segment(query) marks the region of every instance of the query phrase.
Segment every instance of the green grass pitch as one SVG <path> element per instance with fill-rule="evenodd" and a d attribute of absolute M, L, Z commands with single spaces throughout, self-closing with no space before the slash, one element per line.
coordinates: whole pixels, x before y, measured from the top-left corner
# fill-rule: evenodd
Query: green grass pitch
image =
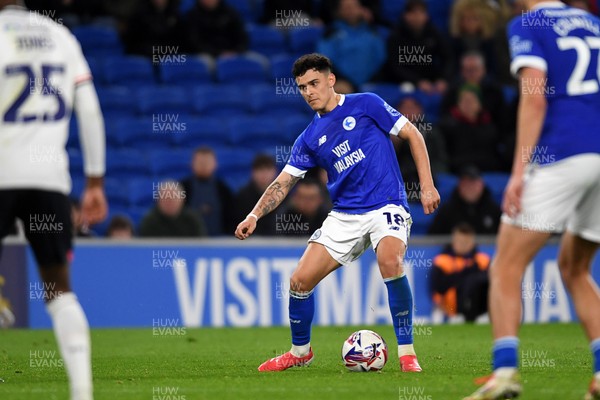
<path fill-rule="evenodd" d="M 312 342 L 316 358 L 309 368 L 295 368 L 281 373 L 258 373 L 257 366 L 266 359 L 289 349 L 289 332 L 287 328 L 229 328 L 183 329 L 170 332 L 154 332 L 150 329 L 97 329 L 92 331 L 95 400 L 105 400 L 286 399 L 359 399 L 432 400 L 461 399 L 475 389 L 472 378 L 489 373 L 491 338 L 489 325 L 456 325 L 452 326 L 420 326 L 415 328 L 415 345 L 424 372 L 419 374 L 400 373 L 398 364 L 392 326 L 369 327 L 387 338 L 390 358 L 383 371 L 376 373 L 354 373 L 346 371 L 340 361 L 340 351 L 343 340 L 357 328 L 351 327 L 314 327 Z M 581 328 L 575 324 L 525 325 L 521 331 L 521 373 L 526 388 L 521 399 L 582 399 L 591 377 L 591 356 Z M 66 377 L 51 330 L 9 330 L 0 332 L 0 400 L 68 399 Z"/>

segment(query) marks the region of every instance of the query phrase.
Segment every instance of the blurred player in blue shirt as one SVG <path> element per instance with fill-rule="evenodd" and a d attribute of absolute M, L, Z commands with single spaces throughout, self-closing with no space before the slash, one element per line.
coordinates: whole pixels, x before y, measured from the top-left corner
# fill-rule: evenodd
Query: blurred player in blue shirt
<path fill-rule="evenodd" d="M 491 267 L 490 306 L 494 335 L 493 362 L 494 372 L 486 384 L 470 396 L 467 400 L 486 400 L 518 397 L 522 389 L 517 371 L 518 357 L 518 330 L 522 312 L 521 281 L 526 268 L 553 233 L 562 233 L 558 262 L 564 283 L 571 295 L 578 316 L 590 341 L 594 360 L 594 377 L 585 399 L 600 399 L 600 291 L 590 274 L 590 264 L 600 242 L 600 129 L 597 120 L 600 109 L 600 71 L 598 62 L 600 47 L 600 19 L 584 11 L 569 7 L 558 1 L 524 0 L 529 10 L 513 20 L 509 27 L 509 41 L 512 55 L 511 72 L 520 78 L 521 96 L 518 112 L 517 141 L 511 178 L 505 190 L 502 221 L 499 232 L 496 255 Z"/>
<path fill-rule="evenodd" d="M 333 89 L 337 77 L 331 73 L 331 64 L 328 58 L 319 54 L 309 54 L 299 58 L 295 63 L 292 71 L 302 96 L 316 113 L 312 121 L 296 140 L 288 163 L 281 173 L 267 189 L 250 214 L 237 226 L 236 237 L 243 240 L 252 234 L 259 219 L 269 213 L 281 203 L 298 180 L 303 178 L 308 169 L 318 166 L 326 170 L 333 209 L 321 227 L 311 236 L 307 248 L 290 280 L 289 315 L 292 334 L 292 349 L 283 355 L 268 360 L 259 367 L 259 371 L 281 371 L 294 366 L 309 365 L 314 358 L 309 339 L 314 311 L 313 291 L 316 285 L 332 271 L 355 260 L 371 245 L 375 249 L 381 273 L 387 287 L 389 304 L 397 339 L 401 371 L 421 372 L 413 347 L 412 328 L 413 299 L 409 284 L 403 269 L 403 259 L 408 240 L 411 222 L 404 186 L 390 136 L 395 135 L 408 141 L 418 170 L 421 186 L 421 201 L 426 214 L 432 213 L 439 205 L 439 195 L 433 184 L 427 151 L 422 135 L 406 118 L 373 93 L 339 95 Z"/>

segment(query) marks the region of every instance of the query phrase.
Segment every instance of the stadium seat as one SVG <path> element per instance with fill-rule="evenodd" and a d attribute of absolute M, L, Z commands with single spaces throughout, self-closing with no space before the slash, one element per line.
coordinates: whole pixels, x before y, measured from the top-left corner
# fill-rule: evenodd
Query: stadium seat
<path fill-rule="evenodd" d="M 147 178 L 134 178 L 129 181 L 128 202 L 129 207 L 136 207 L 149 208 L 152 206 L 154 199 L 154 195 L 158 181 Z"/>
<path fill-rule="evenodd" d="M 186 61 L 184 63 L 178 64 L 165 63 L 160 65 L 160 77 L 162 83 L 170 85 L 177 85 L 188 86 L 194 84 L 207 83 L 212 81 L 212 75 L 209 66 L 203 60 L 187 55 Z"/>
<path fill-rule="evenodd" d="M 175 124 L 177 123 L 181 114 L 189 114 L 192 110 L 187 91 L 180 87 L 168 86 L 163 86 L 159 87 L 153 86 L 147 86 L 139 89 L 137 93 L 137 108 L 139 113 L 145 115 L 152 116 L 153 120 L 158 115 L 163 116 L 169 120 L 159 121 Z"/>
<path fill-rule="evenodd" d="M 100 104 L 103 114 L 109 114 L 113 117 L 118 116 L 129 116 L 135 114 L 135 107 L 134 94 L 129 88 L 121 86 L 117 86 L 103 87 L 101 86 L 97 88 L 97 92 Z M 105 118 L 105 122 L 109 119 Z"/>
<path fill-rule="evenodd" d="M 128 182 L 113 177 L 105 179 L 104 185 L 108 203 L 109 203 L 110 207 L 125 208 L 129 206 L 129 187 Z"/>
<path fill-rule="evenodd" d="M 482 178 L 490 190 L 495 201 L 500 205 L 502 201 L 504 190 L 508 182 L 510 175 L 506 173 L 495 173 L 489 172 L 482 174 Z"/>
<path fill-rule="evenodd" d="M 78 126 L 77 119 L 74 112 L 69 122 L 69 134 L 66 146 L 67 149 L 81 149 L 80 144 L 78 130 Z"/>
<path fill-rule="evenodd" d="M 215 149 L 218 165 L 217 173 L 221 178 L 229 175 L 236 174 L 246 171 L 249 178 L 249 173 L 251 169 L 252 162 L 257 152 L 245 148 L 238 148 L 234 149 Z"/>
<path fill-rule="evenodd" d="M 150 84 L 155 81 L 152 63 L 149 59 L 137 56 L 130 56 L 126 57 L 115 57 L 107 58 L 104 62 L 104 73 L 105 83 L 112 85 L 121 85 L 131 87 Z"/>
<path fill-rule="evenodd" d="M 92 56 L 86 56 L 86 60 L 90 69 L 96 89 L 98 89 L 99 86 L 104 85 L 105 81 L 104 75 L 103 62 L 101 58 Z"/>
<path fill-rule="evenodd" d="M 84 173 L 84 162 L 82 154 L 79 149 L 68 149 L 67 153 L 69 160 L 69 169 L 72 179 L 79 179 L 79 178 L 83 179 L 85 174 Z"/>
<path fill-rule="evenodd" d="M 317 43 L 323 35 L 324 29 L 323 27 L 318 27 L 310 26 L 308 27 L 298 27 L 289 31 L 289 43 L 293 54 L 304 54 L 311 53 L 316 51 Z"/>
<path fill-rule="evenodd" d="M 150 172 L 147 159 L 141 151 L 129 149 L 118 149 L 106 153 L 106 165 L 107 169 L 106 174 L 107 178 L 115 178 L 123 180 L 140 177 L 149 176 Z"/>
<path fill-rule="evenodd" d="M 382 0 L 381 5 L 381 9 L 380 13 L 383 18 L 389 22 L 393 24 L 397 23 L 405 6 L 405 0 Z M 429 4 L 436 1 L 441 1 L 439 0 L 429 1 Z"/>
<path fill-rule="evenodd" d="M 222 118 L 210 117 L 204 117 L 202 118 L 191 118 L 186 121 L 185 131 L 181 132 L 181 134 L 171 135 L 172 143 L 179 147 L 191 149 L 201 146 L 208 146 L 212 148 L 219 147 L 225 147 L 231 144 L 228 120 Z"/>
<path fill-rule="evenodd" d="M 178 133 L 171 130 L 164 130 L 162 125 L 169 125 L 169 122 L 152 121 L 155 117 L 145 116 L 147 117 L 127 117 L 121 118 L 114 123 L 110 135 L 108 135 L 108 143 L 114 143 L 120 147 L 126 148 L 147 149 L 164 148 L 169 146 L 171 141 L 171 136 Z"/>
<path fill-rule="evenodd" d="M 303 114 L 296 114 L 294 115 L 289 115 L 282 120 L 281 125 L 281 130 L 283 134 L 287 139 L 289 144 L 293 144 L 296 139 L 307 127 L 313 118 L 307 117 Z"/>
<path fill-rule="evenodd" d="M 282 133 L 278 119 L 265 116 L 255 117 L 239 117 L 231 120 L 230 127 L 230 136 L 234 145 L 240 147 L 257 151 L 275 148 L 277 146 L 282 146 L 288 144 L 285 135 Z"/>
<path fill-rule="evenodd" d="M 192 89 L 192 103 L 194 111 L 204 116 L 224 116 L 228 117 L 232 115 L 238 115 L 250 112 L 250 102 L 242 93 L 243 88 L 237 85 L 205 85 Z"/>
<path fill-rule="evenodd" d="M 413 222 L 410 230 L 411 235 L 425 235 L 430 225 L 433 221 L 435 215 L 425 215 L 421 204 L 415 202 L 410 204 L 410 212 Z"/>
<path fill-rule="evenodd" d="M 86 179 L 83 177 L 72 177 L 72 188 L 69 197 L 76 199 L 80 199 L 83 193 L 84 189 L 86 185 Z"/>
<path fill-rule="evenodd" d="M 295 81 L 292 74 L 292 68 L 295 61 L 298 57 L 287 55 L 280 55 L 272 57 L 270 60 L 271 66 L 271 76 L 273 80 L 281 82 L 285 83 L 289 82 L 290 84 L 295 86 Z"/>
<path fill-rule="evenodd" d="M 281 31 L 280 30 L 270 26 L 254 25 L 248 30 L 250 41 L 250 50 L 257 52 L 266 56 L 271 56 L 277 54 L 285 53 L 287 50 L 285 39 Z"/>
<path fill-rule="evenodd" d="M 287 83 L 280 85 L 279 84 L 271 85 L 266 84 L 262 85 L 257 85 L 250 87 L 249 93 L 252 100 L 250 103 L 253 111 L 257 114 L 263 114 L 280 113 L 284 115 L 291 113 L 301 113 L 312 114 L 314 113 L 306 103 L 299 93 L 295 83 L 286 80 Z"/>
<path fill-rule="evenodd" d="M 86 56 L 93 56 L 97 57 L 112 56 L 123 53 L 123 47 L 117 32 L 116 30 L 109 27 L 104 26 L 83 25 L 74 28 L 72 32 L 80 43 L 83 51 Z"/>
<path fill-rule="evenodd" d="M 226 0 L 226 3 L 237 11 L 242 18 L 247 22 L 251 22 L 256 21 L 257 14 L 253 5 L 255 0 Z"/>
<path fill-rule="evenodd" d="M 257 60 L 247 56 L 235 56 L 233 57 L 221 58 L 217 60 L 216 70 L 217 74 L 217 81 L 225 83 L 258 83 L 266 81 L 267 75 L 265 67 Z"/>
<path fill-rule="evenodd" d="M 506 104 L 512 104 L 518 96 L 518 91 L 516 87 L 511 85 L 504 85 L 502 89 L 503 91 L 504 101 L 505 99 Z"/>
<path fill-rule="evenodd" d="M 192 149 L 186 150 L 170 150 L 156 149 L 148 152 L 148 158 L 152 175 L 156 180 L 175 179 L 181 179 L 190 174 L 191 173 L 190 162 L 192 153 Z"/>
<path fill-rule="evenodd" d="M 446 173 L 440 173 L 435 175 L 435 183 L 438 191 L 443 202 L 449 200 L 453 191 L 458 183 L 458 177 L 454 175 Z"/>

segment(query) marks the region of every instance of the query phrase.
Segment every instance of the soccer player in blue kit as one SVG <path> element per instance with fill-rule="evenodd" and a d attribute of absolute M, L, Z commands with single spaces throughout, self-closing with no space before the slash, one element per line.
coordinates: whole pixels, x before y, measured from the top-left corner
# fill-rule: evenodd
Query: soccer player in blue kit
<path fill-rule="evenodd" d="M 413 300 L 411 290 L 403 269 L 403 259 L 406 249 L 411 221 L 403 182 L 390 137 L 394 135 L 408 141 L 418 170 L 421 187 L 421 202 L 426 214 L 433 213 L 441 201 L 433 183 L 427 150 L 422 135 L 406 118 L 373 93 L 340 95 L 333 90 L 336 79 L 329 59 L 321 54 L 307 54 L 295 61 L 292 72 L 303 98 L 316 113 L 312 121 L 296 140 L 288 163 L 280 174 L 266 190 L 250 214 L 238 226 L 234 235 L 242 241 L 253 233 L 259 219 L 276 208 L 284 199 L 297 181 L 303 177 L 308 169 L 319 165 L 327 171 L 329 190 L 334 207 L 320 229 L 313 234 L 304 253 L 290 279 L 289 314 L 293 345 L 289 352 L 268 360 L 258 367 L 259 371 L 281 371 L 291 367 L 309 365 L 314 358 L 310 342 L 311 326 L 315 308 L 313 293 L 315 286 L 332 271 L 355 260 L 371 245 L 375 250 L 380 271 L 387 287 L 389 304 L 397 339 L 399 360 L 402 372 L 421 372 L 413 346 L 412 327 Z"/>
<path fill-rule="evenodd" d="M 522 389 L 518 373 L 518 330 L 522 312 L 521 297 L 521 281 L 527 266 L 553 233 L 562 233 L 558 262 L 563 282 L 570 293 L 579 319 L 589 340 L 593 358 L 593 378 L 585 400 L 600 399 L 600 290 L 590 274 L 590 265 L 600 242 L 600 128 L 597 121 L 600 110 L 600 20 L 587 12 L 569 7 L 558 1 L 524 0 L 529 10 L 509 24 L 509 39 L 512 55 L 511 72 L 520 78 L 521 92 L 518 112 L 517 141 L 511 177 L 504 192 L 502 222 L 499 230 L 496 253 L 490 271 L 490 312 L 493 329 L 493 373 L 487 382 L 466 400 L 492 400 L 518 397 Z"/>

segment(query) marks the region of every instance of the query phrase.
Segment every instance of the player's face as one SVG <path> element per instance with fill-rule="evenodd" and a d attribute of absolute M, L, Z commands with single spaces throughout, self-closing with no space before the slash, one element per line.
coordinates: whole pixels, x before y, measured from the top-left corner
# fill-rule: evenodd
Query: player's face
<path fill-rule="evenodd" d="M 334 94 L 333 87 L 335 83 L 335 76 L 329 72 L 321 72 L 314 69 L 307 71 L 305 74 L 296 78 L 296 82 L 304 99 L 314 111 L 322 113 L 330 111 L 331 103 L 334 98 Z"/>

